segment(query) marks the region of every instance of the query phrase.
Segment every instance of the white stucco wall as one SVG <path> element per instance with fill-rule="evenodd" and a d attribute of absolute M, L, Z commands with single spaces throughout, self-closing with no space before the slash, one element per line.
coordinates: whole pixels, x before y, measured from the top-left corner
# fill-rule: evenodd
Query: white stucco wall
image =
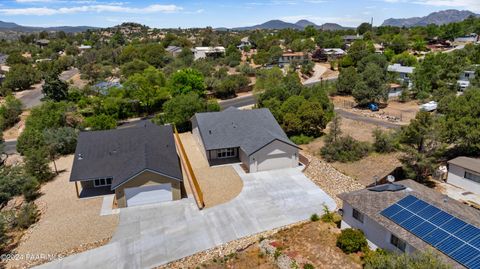
<path fill-rule="evenodd" d="M 249 156 L 249 164 L 250 172 L 254 172 L 271 170 L 275 169 L 290 168 L 298 166 L 298 148 L 292 146 L 283 142 L 275 140 L 269 144 L 264 147 L 258 151 Z"/>
<path fill-rule="evenodd" d="M 370 248 L 374 249 L 379 248 L 385 249 L 401 253 L 402 252 L 390 243 L 391 232 L 389 231 L 372 219 L 365 215 L 364 216 L 364 222 L 362 223 L 355 219 L 352 214 L 353 210 L 352 206 L 344 201 L 343 204 L 343 216 L 341 224 L 341 229 L 352 228 L 359 229 L 363 231 L 367 239 Z M 406 246 L 405 252 L 410 253 L 416 250 L 407 243 Z M 404 238 L 398 237 L 402 240 Z"/>
<path fill-rule="evenodd" d="M 447 181 L 448 183 L 459 187 L 463 189 L 480 195 L 480 184 L 471 180 L 464 178 L 465 173 L 465 169 L 459 166 L 453 164 L 449 164 L 448 176 Z"/>

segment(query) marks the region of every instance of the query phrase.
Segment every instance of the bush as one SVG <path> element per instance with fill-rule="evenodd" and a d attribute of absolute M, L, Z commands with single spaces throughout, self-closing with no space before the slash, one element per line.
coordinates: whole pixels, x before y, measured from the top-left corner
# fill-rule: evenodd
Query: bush
<path fill-rule="evenodd" d="M 87 127 L 88 126 L 93 130 L 105 130 L 112 129 L 116 128 L 117 124 L 117 120 L 113 117 L 105 114 L 100 114 L 102 115 L 98 115 L 86 118 L 85 122 Z"/>
<path fill-rule="evenodd" d="M 373 144 L 373 147 L 376 152 L 383 153 L 387 153 L 395 151 L 397 144 L 396 138 L 394 134 L 389 132 L 385 132 L 379 129 L 375 129 L 373 133 L 374 138 L 375 140 Z"/>
<path fill-rule="evenodd" d="M 321 219 L 319 217 L 316 213 L 311 215 L 310 220 L 313 222 L 315 222 Z"/>
<path fill-rule="evenodd" d="M 8 95 L 5 99 L 5 103 L 4 104 L 0 106 L 0 118 L 2 119 L 0 123 L 0 130 L 3 130 L 13 126 L 13 125 L 19 121 L 19 117 L 22 112 L 22 106 L 21 102 L 12 95 Z"/>
<path fill-rule="evenodd" d="M 328 207 L 325 204 L 324 206 L 324 213 L 321 218 L 322 221 L 328 223 L 333 223 L 335 219 L 334 218 L 334 213 L 330 211 Z"/>
<path fill-rule="evenodd" d="M 402 268 L 430 269 L 445 269 L 450 267 L 444 263 L 439 259 L 433 253 L 429 252 L 417 252 L 413 254 L 398 254 L 386 251 L 381 249 L 378 249 L 374 251 L 366 251 L 364 258 L 364 269 L 379 269 Z"/>
<path fill-rule="evenodd" d="M 311 136 L 307 136 L 302 134 L 301 135 L 295 136 L 290 137 L 290 140 L 296 144 L 299 145 L 303 145 L 308 144 L 315 139 Z"/>
<path fill-rule="evenodd" d="M 304 264 L 303 269 L 314 269 L 315 268 L 312 264 L 306 263 L 308 264 Z"/>
<path fill-rule="evenodd" d="M 367 241 L 362 231 L 357 229 L 348 228 L 343 230 L 342 230 L 340 235 L 337 239 L 337 243 L 336 244 L 344 253 L 348 254 L 358 252 L 364 250 L 368 245 Z"/>
<path fill-rule="evenodd" d="M 25 205 L 24 205 L 17 214 L 15 221 L 15 226 L 19 228 L 26 229 L 36 222 L 38 220 L 39 214 L 37 207 L 34 203 L 29 203 Z"/>
<path fill-rule="evenodd" d="M 328 162 L 332 162 L 336 161 L 343 162 L 352 162 L 357 161 L 368 155 L 371 149 L 371 145 L 366 142 L 358 141 L 349 136 L 339 137 L 334 141 L 327 143 L 321 150 L 321 154 L 324 159 Z"/>

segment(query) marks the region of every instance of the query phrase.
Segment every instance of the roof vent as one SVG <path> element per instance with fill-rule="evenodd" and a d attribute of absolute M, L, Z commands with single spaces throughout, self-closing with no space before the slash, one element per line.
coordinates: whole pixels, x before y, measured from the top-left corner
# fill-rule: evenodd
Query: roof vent
<path fill-rule="evenodd" d="M 83 156 L 80 152 L 80 154 L 78 154 L 78 160 L 83 160 Z"/>
<path fill-rule="evenodd" d="M 213 131 L 209 130 L 209 134 L 212 134 L 212 132 Z"/>

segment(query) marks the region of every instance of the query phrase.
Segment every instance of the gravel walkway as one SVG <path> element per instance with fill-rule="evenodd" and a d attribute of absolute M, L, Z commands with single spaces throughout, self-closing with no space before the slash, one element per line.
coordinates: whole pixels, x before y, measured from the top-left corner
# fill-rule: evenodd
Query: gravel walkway
<path fill-rule="evenodd" d="M 310 160 L 310 164 L 304 172 L 307 177 L 309 178 L 323 190 L 333 198 L 337 204 L 337 208 L 341 208 L 343 204 L 341 200 L 336 196 L 341 193 L 349 192 L 366 188 L 354 179 L 343 174 L 337 170 L 332 166 L 316 157 L 304 152 L 301 153 Z"/>
<path fill-rule="evenodd" d="M 9 261 L 6 268 L 19 267 L 24 267 L 30 264 L 36 264 L 42 261 L 41 255 L 52 255 L 53 258 L 58 254 L 73 254 L 70 252 L 79 252 L 106 243 L 113 233 L 118 223 L 118 215 L 104 216 L 99 215 L 103 197 L 79 200 L 76 196 L 75 185 L 69 182 L 70 171 L 73 160 L 73 155 L 60 158 L 56 163 L 59 171 L 64 171 L 52 181 L 44 185 L 41 189 L 43 195 L 36 200 L 39 209 L 42 213 L 40 220 L 26 232 L 19 245 L 15 250 L 20 259 L 16 261 Z"/>
<path fill-rule="evenodd" d="M 241 192 L 243 186 L 243 182 L 231 165 L 210 167 L 197 142 L 192 133 L 183 133 L 179 135 L 182 142 L 200 186 L 203 193 L 206 207 L 210 207 L 224 203 L 233 199 Z"/>

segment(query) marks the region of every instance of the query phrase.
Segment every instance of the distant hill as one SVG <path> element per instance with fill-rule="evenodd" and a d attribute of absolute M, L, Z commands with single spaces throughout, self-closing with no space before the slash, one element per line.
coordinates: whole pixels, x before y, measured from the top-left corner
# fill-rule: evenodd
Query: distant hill
<path fill-rule="evenodd" d="M 299 20 L 298 22 L 294 23 L 285 22 L 281 20 L 271 20 L 261 24 L 252 26 L 232 28 L 232 30 L 242 31 L 247 30 L 264 29 L 271 30 L 292 29 L 302 30 L 308 26 L 313 26 L 318 29 L 329 30 L 342 30 L 349 29 L 348 27 L 344 27 L 338 24 L 332 23 L 327 23 L 320 25 L 318 25 L 310 21 L 306 20 Z"/>
<path fill-rule="evenodd" d="M 29 32 L 51 31 L 62 31 L 71 33 L 82 32 L 87 30 L 88 29 L 97 29 L 96 27 L 84 26 L 68 26 L 46 27 L 38 27 L 22 26 L 15 23 L 10 22 L 6 22 L 0 21 L 0 31 L 8 31 Z"/>
<path fill-rule="evenodd" d="M 391 18 L 386 20 L 382 23 L 382 26 L 393 26 L 402 27 L 425 26 L 429 24 L 434 24 L 441 25 L 450 23 L 455 22 L 459 22 L 464 20 L 471 16 L 475 16 L 478 17 L 479 15 L 467 10 L 459 11 L 460 10 L 449 9 L 451 10 L 446 10 L 432 13 L 424 17 L 417 17 L 398 19 Z"/>

